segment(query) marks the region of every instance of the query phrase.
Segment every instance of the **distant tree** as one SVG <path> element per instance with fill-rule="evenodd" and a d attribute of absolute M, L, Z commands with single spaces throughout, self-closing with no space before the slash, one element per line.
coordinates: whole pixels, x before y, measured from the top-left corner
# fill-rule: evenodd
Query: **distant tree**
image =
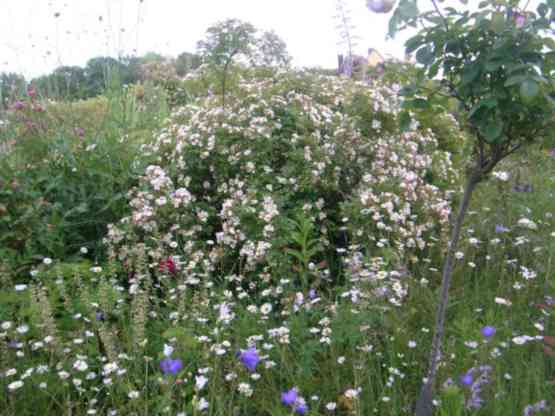
<path fill-rule="evenodd" d="M 84 74 L 86 79 L 86 95 L 89 97 L 100 95 L 106 88 L 115 83 L 121 83 L 121 75 L 125 73 L 125 65 L 121 62 L 111 57 L 95 57 L 88 61 L 84 70 Z"/>
<path fill-rule="evenodd" d="M 263 32 L 257 41 L 255 54 L 253 62 L 258 65 L 271 66 L 287 66 L 291 63 L 291 58 L 287 51 L 286 43 L 273 31 L 269 31 L 267 32 Z"/>
<path fill-rule="evenodd" d="M 0 76 L 0 109 L 4 109 L 7 108 L 8 104 L 12 101 L 18 96 L 23 94 L 25 90 L 26 84 L 25 78 L 21 75 L 14 73 L 2 73 Z"/>
<path fill-rule="evenodd" d="M 222 22 L 219 22 L 208 28 L 206 38 L 198 42 L 197 47 L 198 51 L 204 62 L 213 67 L 217 72 L 219 76 L 221 84 L 222 106 L 225 106 L 226 84 L 229 76 L 229 72 L 234 61 L 240 57 L 250 60 L 253 56 L 256 43 L 256 29 L 252 24 L 235 19 L 229 19 Z"/>
<path fill-rule="evenodd" d="M 59 90 L 59 96 L 71 99 L 78 99 L 85 98 L 85 86 L 86 82 L 84 69 L 78 66 L 64 66 L 54 69 L 53 76 L 57 82 Z"/>
<path fill-rule="evenodd" d="M 185 75 L 193 70 L 197 69 L 202 63 L 202 58 L 197 54 L 192 53 L 188 52 L 184 52 L 177 56 L 175 63 L 177 75 L 181 76 Z"/>

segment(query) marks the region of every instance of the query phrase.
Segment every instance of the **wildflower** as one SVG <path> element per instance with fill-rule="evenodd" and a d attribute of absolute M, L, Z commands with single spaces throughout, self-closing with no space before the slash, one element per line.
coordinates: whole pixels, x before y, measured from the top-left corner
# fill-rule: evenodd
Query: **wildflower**
<path fill-rule="evenodd" d="M 482 335 L 487 338 L 488 338 L 492 337 L 495 333 L 496 332 L 496 328 L 491 326 L 484 326 L 481 331 Z"/>
<path fill-rule="evenodd" d="M 209 406 L 209 404 L 207 400 L 201 397 L 197 405 L 197 410 L 200 411 L 206 410 Z"/>
<path fill-rule="evenodd" d="M 195 388 L 196 386 L 197 390 L 201 390 L 205 387 L 208 382 L 208 378 L 203 375 L 201 375 L 195 377 Z"/>
<path fill-rule="evenodd" d="M 506 227 L 501 224 L 496 224 L 495 228 L 495 232 L 498 233 L 505 233 L 510 231 L 510 229 Z"/>
<path fill-rule="evenodd" d="M 303 415 L 308 411 L 308 406 L 304 398 L 300 397 L 301 398 L 298 398 L 293 407 L 294 412 L 298 414 Z"/>
<path fill-rule="evenodd" d="M 495 297 L 494 301 L 495 301 L 496 304 L 500 304 L 508 306 L 511 306 L 512 304 L 512 302 L 506 299 L 499 297 Z"/>
<path fill-rule="evenodd" d="M 134 390 L 128 393 L 128 397 L 131 399 L 135 399 L 139 397 L 140 393 L 138 391 Z"/>
<path fill-rule="evenodd" d="M 467 373 L 465 375 L 461 376 L 460 380 L 462 385 L 468 386 L 472 385 L 473 381 L 473 378 L 471 374 Z"/>
<path fill-rule="evenodd" d="M 166 259 L 160 261 L 159 266 L 159 271 L 163 273 L 175 274 L 177 272 L 177 268 L 176 264 L 172 258 L 171 257 L 167 257 Z"/>
<path fill-rule="evenodd" d="M 253 390 L 250 384 L 248 383 L 240 383 L 238 386 L 238 392 L 247 397 L 251 397 L 253 393 Z"/>
<path fill-rule="evenodd" d="M 260 359 L 260 357 L 256 349 L 257 348 L 251 347 L 239 355 L 239 358 L 242 363 L 249 371 L 254 372 L 258 363 L 259 363 Z"/>
<path fill-rule="evenodd" d="M 526 15 L 522 13 L 518 13 L 518 12 L 514 14 L 515 24 L 517 28 L 521 28 L 525 25 L 526 21 Z"/>
<path fill-rule="evenodd" d="M 281 401 L 284 405 L 289 406 L 293 406 L 297 399 L 298 395 L 296 387 L 291 389 L 281 394 Z"/>
<path fill-rule="evenodd" d="M 164 349 L 163 353 L 165 357 L 170 357 L 174 350 L 175 349 L 171 346 L 166 344 L 164 344 Z"/>
<path fill-rule="evenodd" d="M 87 370 L 88 368 L 88 364 L 83 360 L 78 360 L 74 362 L 73 367 L 75 369 L 78 371 L 82 372 Z"/>
<path fill-rule="evenodd" d="M 509 173 L 504 171 L 496 171 L 492 173 L 492 177 L 493 176 L 497 179 L 505 182 L 509 180 Z"/>
<path fill-rule="evenodd" d="M 532 405 L 527 405 L 524 409 L 523 416 L 530 416 L 538 412 L 540 412 L 546 409 L 547 408 L 547 404 L 545 400 L 541 400 L 541 401 L 536 403 Z"/>
<path fill-rule="evenodd" d="M 171 374 L 175 375 L 183 368 L 183 364 L 181 360 L 177 359 L 166 358 L 160 361 L 160 367 L 162 371 L 165 375 Z"/>
<path fill-rule="evenodd" d="M 8 390 L 13 391 L 14 391 L 20 388 L 24 385 L 23 381 L 18 380 L 18 381 L 13 382 L 8 385 Z"/>
<path fill-rule="evenodd" d="M 490 366 L 482 366 L 478 368 L 471 368 L 467 374 L 472 375 L 478 371 L 481 373 L 475 379 L 470 386 L 470 392 L 471 394 L 466 403 L 466 409 L 480 409 L 485 401 L 480 396 L 483 386 L 490 383 L 490 374 L 492 370 Z"/>
<path fill-rule="evenodd" d="M 325 407 L 327 408 L 325 409 L 329 411 L 333 411 L 337 408 L 337 404 L 334 402 L 331 402 L 327 403 Z"/>

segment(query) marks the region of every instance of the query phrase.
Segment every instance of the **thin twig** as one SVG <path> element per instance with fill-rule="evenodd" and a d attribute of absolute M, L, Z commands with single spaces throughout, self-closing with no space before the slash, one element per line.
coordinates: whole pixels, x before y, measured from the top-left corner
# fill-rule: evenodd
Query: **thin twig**
<path fill-rule="evenodd" d="M 442 19 L 444 23 L 447 32 L 449 29 L 448 21 L 442 13 L 438 6 L 436 2 L 436 0 L 432 0 L 432 2 L 436 11 Z"/>

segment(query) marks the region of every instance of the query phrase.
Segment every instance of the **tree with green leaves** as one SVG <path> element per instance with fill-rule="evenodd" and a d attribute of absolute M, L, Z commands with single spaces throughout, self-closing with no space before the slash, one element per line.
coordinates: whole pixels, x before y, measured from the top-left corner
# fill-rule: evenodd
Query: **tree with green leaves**
<path fill-rule="evenodd" d="M 255 56 L 253 61 L 255 65 L 264 66 L 280 66 L 285 67 L 289 65 L 291 61 L 291 57 L 287 51 L 287 47 L 285 41 L 278 36 L 274 31 L 266 31 L 259 36 L 256 42 Z"/>
<path fill-rule="evenodd" d="M 198 51 L 204 62 L 211 66 L 218 72 L 221 83 L 222 107 L 225 107 L 225 101 L 227 82 L 230 68 L 234 61 L 240 57 L 249 58 L 252 56 L 254 47 L 256 40 L 256 29 L 252 24 L 235 19 L 229 19 L 222 22 L 219 22 L 208 28 L 206 38 L 198 42 L 197 47 Z"/>
<path fill-rule="evenodd" d="M 287 52 L 285 42 L 278 37 L 274 32 L 266 32 L 260 33 L 252 24 L 236 19 L 229 19 L 218 23 L 208 28 L 205 39 L 198 42 L 197 46 L 198 52 L 204 63 L 208 64 L 218 75 L 221 86 L 222 104 L 224 108 L 227 89 L 227 83 L 233 64 L 241 60 L 252 65 L 289 65 L 290 58 Z"/>
<path fill-rule="evenodd" d="M 477 10 L 469 9 L 467 0 L 459 0 L 461 8 L 446 7 L 443 0 L 426 0 L 428 10 L 421 11 L 417 0 L 400 0 L 390 20 L 390 36 L 403 29 L 412 27 L 421 29 L 405 43 L 407 53 L 415 53 L 419 69 L 415 82 L 401 90 L 405 98 L 402 122 L 408 124 L 411 112 L 431 111 L 438 95 L 458 104 L 458 120 L 471 138 L 466 169 L 466 182 L 459 208 L 454 218 L 452 233 L 444 263 L 434 334 L 427 377 L 416 404 L 416 416 L 431 416 L 433 412 L 432 404 L 444 330 L 454 258 L 462 227 L 472 194 L 480 182 L 484 181 L 500 161 L 524 147 L 543 140 L 553 141 L 555 132 L 555 43 L 553 36 L 555 17 L 555 0 L 542 0 L 534 11 L 529 9 L 529 1 L 511 0 L 484 0 L 479 3 Z"/>

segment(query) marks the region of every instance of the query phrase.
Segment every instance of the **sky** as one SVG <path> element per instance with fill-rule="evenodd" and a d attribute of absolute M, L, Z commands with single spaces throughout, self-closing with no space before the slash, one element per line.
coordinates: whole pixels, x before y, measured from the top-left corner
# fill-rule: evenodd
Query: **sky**
<path fill-rule="evenodd" d="M 206 30 L 212 24 L 228 18 L 236 18 L 246 21 L 263 30 L 274 30 L 286 43 L 294 65 L 299 67 L 314 66 L 333 68 L 337 67 L 337 54 L 345 50 L 338 45 L 339 37 L 334 17 L 336 0 L 71 0 L 0 0 L 0 72 L 19 72 L 28 78 L 47 73 L 62 65 L 85 65 L 87 60 L 96 56 L 109 56 L 142 55 L 148 52 L 155 52 L 174 57 L 183 51 L 194 52 L 198 41 L 204 38 Z M 403 44 L 409 33 L 399 34 L 395 40 L 386 40 L 389 15 L 373 14 L 366 7 L 366 0 L 344 0 L 350 10 L 351 19 L 359 39 L 355 52 L 364 56 L 369 48 L 377 49 L 384 56 L 403 57 Z M 520 0 L 523 4 L 527 4 L 534 10 L 540 0 Z M 444 4 L 460 8 L 460 0 L 447 0 Z M 476 7 L 478 0 L 470 0 L 468 5 Z M 422 0 L 419 5 L 432 4 Z"/>
<path fill-rule="evenodd" d="M 338 54 L 342 49 L 338 44 L 338 35 L 334 18 L 336 0 L 133 0 L 0 0 L 0 72 L 18 72 L 30 77 L 47 73 L 61 65 L 84 65 L 89 58 L 101 55 L 139 55 L 152 51 L 175 57 L 183 51 L 195 52 L 197 41 L 203 39 L 206 29 L 215 22 L 229 18 L 236 18 L 246 21 L 263 30 L 273 30 L 285 40 L 295 66 L 318 66 L 335 69 Z M 368 11 L 365 0 L 345 0 L 351 12 L 352 23 L 359 38 L 355 52 L 364 56 L 368 48 L 375 48 L 385 55 L 403 57 L 402 38 L 385 41 L 389 15 L 377 15 Z"/>

